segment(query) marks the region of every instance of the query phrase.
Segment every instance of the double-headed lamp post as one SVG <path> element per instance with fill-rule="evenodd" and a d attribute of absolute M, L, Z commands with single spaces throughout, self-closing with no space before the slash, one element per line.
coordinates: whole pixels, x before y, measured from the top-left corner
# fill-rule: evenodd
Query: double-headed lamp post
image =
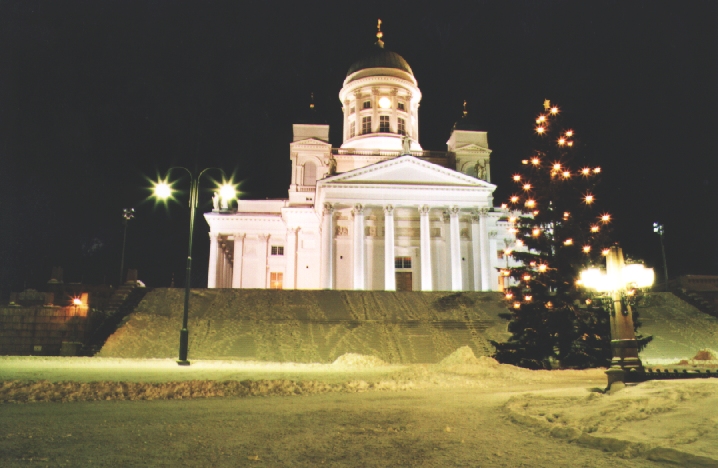
<path fill-rule="evenodd" d="M 198 205 L 199 189 L 199 182 L 203 175 L 208 171 L 216 168 L 206 168 L 200 171 L 196 176 L 189 169 L 182 167 L 171 167 L 167 173 L 168 177 L 173 170 L 185 170 L 190 177 L 191 182 L 189 200 L 190 216 L 189 233 L 188 252 L 186 266 L 186 274 L 183 317 L 182 327 L 180 334 L 179 357 L 177 363 L 180 365 L 189 365 L 190 363 L 187 358 L 188 352 L 188 319 L 191 279 L 192 250 L 194 223 L 196 211 Z M 173 189 L 170 183 L 165 180 L 154 183 L 154 194 L 157 198 L 165 200 L 171 197 Z M 218 189 L 220 197 L 224 200 L 230 200 L 236 197 L 236 192 L 233 184 L 225 183 Z M 224 172 L 220 169 L 218 169 L 222 174 L 224 177 Z"/>
<path fill-rule="evenodd" d="M 613 245 L 606 256 L 606 269 L 592 268 L 585 270 L 580 273 L 581 282 L 584 287 L 606 294 L 600 300 L 608 310 L 610 317 L 611 341 L 612 356 L 611 367 L 607 372 L 609 388 L 614 381 L 623 381 L 624 369 L 642 369 L 642 364 L 638 356 L 638 345 L 636 340 L 631 308 L 629 299 L 635 294 L 636 289 L 650 287 L 654 281 L 654 273 L 652 269 L 646 268 L 641 264 L 625 264 L 622 249 Z"/>

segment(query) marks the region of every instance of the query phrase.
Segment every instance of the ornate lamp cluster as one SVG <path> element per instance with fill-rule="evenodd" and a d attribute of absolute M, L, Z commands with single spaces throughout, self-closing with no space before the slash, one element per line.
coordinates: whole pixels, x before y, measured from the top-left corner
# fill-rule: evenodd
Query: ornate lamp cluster
<path fill-rule="evenodd" d="M 559 290 L 568 286 L 562 276 L 568 267 L 577 271 L 583 265 L 576 265 L 576 259 L 587 265 L 610 252 L 606 243 L 606 229 L 611 221 L 610 213 L 596 213 L 596 197 L 593 192 L 601 173 L 601 168 L 583 164 L 576 165 L 574 154 L 576 147 L 576 131 L 560 126 L 560 108 L 545 100 L 543 112 L 537 116 L 535 131 L 538 145 L 541 149 L 528 159 L 522 160 L 521 171 L 511 176 L 517 188 L 502 207 L 509 210 L 510 231 L 515 237 L 514 245 L 505 249 L 503 254 L 519 261 L 521 266 L 501 270 L 501 275 L 512 280 L 505 289 L 505 297 L 513 309 L 520 309 L 522 304 L 533 303 L 539 298 L 555 295 Z M 555 306 L 554 301 L 548 300 L 543 304 L 548 310 Z"/>

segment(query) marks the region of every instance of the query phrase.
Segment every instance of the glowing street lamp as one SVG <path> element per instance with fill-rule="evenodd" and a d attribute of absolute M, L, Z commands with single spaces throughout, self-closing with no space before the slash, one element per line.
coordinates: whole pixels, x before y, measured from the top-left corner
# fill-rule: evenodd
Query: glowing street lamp
<path fill-rule="evenodd" d="M 126 240 L 127 230 L 128 221 L 134 218 L 134 214 L 135 212 L 134 208 L 124 208 L 123 211 L 123 221 L 124 229 L 121 260 L 120 276 L 120 280 L 119 285 L 123 284 L 124 267 L 125 253 Z"/>
<path fill-rule="evenodd" d="M 198 202 L 199 182 L 203 175 L 209 170 L 214 168 L 206 168 L 199 172 L 196 178 L 190 169 L 182 167 L 173 167 L 168 170 L 168 176 L 171 171 L 176 169 L 185 171 L 189 174 L 191 183 L 189 201 L 190 214 L 189 237 L 186 270 L 185 292 L 182 329 L 180 331 L 179 357 L 177 363 L 180 365 L 188 365 L 191 363 L 187 360 L 188 348 L 188 318 L 191 278 L 192 249 L 193 239 L 194 221 Z M 154 183 L 154 197 L 165 200 L 171 197 L 172 193 L 171 185 L 165 180 Z M 220 189 L 220 196 L 224 202 L 236 198 L 236 193 L 232 184 L 225 184 Z M 220 169 L 218 169 L 222 174 L 224 177 L 224 172 Z"/>
<path fill-rule="evenodd" d="M 654 222 L 653 227 L 654 233 L 658 234 L 660 238 L 662 253 L 664 275 L 665 291 L 669 291 L 668 282 L 668 277 L 666 257 L 664 243 L 664 227 L 661 223 Z"/>
<path fill-rule="evenodd" d="M 623 381 L 624 369 L 640 369 L 642 364 L 638 356 L 638 345 L 636 340 L 631 307 L 628 299 L 637 288 L 649 288 L 654 282 L 654 273 L 652 269 L 646 268 L 641 264 L 625 264 L 622 249 L 614 245 L 608 251 L 606 257 L 606 270 L 595 268 L 585 270 L 580 273 L 580 279 L 582 286 L 606 295 L 601 298 L 609 313 L 610 317 L 612 359 L 611 368 L 607 371 L 609 388 L 613 382 Z"/>

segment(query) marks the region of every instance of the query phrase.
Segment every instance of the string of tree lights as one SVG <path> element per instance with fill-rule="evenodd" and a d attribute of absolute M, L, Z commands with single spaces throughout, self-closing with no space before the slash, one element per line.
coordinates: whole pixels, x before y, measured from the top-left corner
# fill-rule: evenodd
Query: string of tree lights
<path fill-rule="evenodd" d="M 612 215 L 599 209 L 599 201 L 595 191 L 601 177 L 601 168 L 588 162 L 585 156 L 580 155 L 577 132 L 564 125 L 560 108 L 546 99 L 543 112 L 537 116 L 534 137 L 535 150 L 530 158 L 521 161 L 520 171 L 512 176 L 515 189 L 507 202 L 501 206 L 510 210 L 509 222 L 515 239 L 504 251 L 507 266 L 501 270 L 505 296 L 510 312 L 503 316 L 511 321 L 508 327 L 512 337 L 505 343 L 492 342 L 497 350 L 495 356 L 500 362 L 536 369 L 556 367 L 584 368 L 610 365 L 611 355 L 610 316 L 596 303 L 592 303 L 589 293 L 577 282 L 581 270 L 590 265 L 600 263 L 602 256 L 609 254 Z M 509 257 L 517 261 L 510 264 Z"/>

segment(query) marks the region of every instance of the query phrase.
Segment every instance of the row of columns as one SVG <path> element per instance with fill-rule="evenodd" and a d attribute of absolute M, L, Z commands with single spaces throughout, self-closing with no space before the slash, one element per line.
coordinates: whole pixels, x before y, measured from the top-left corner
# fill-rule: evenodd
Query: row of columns
<path fill-rule="evenodd" d="M 473 266 L 473 289 L 486 291 L 490 289 L 490 260 L 488 227 L 487 223 L 488 209 L 481 209 L 471 214 L 472 243 L 472 255 L 474 259 Z M 334 289 L 334 206 L 330 203 L 325 203 L 323 208 L 322 235 L 321 284 L 324 289 Z M 353 289 L 362 290 L 366 289 L 365 252 L 364 206 L 356 203 L 352 209 L 353 223 Z M 449 233 L 449 255 L 451 270 L 451 289 L 455 291 L 463 290 L 461 246 L 460 242 L 459 207 L 454 206 L 448 209 Z M 433 289 L 430 222 L 429 216 L 431 207 L 423 204 L 418 209 L 420 217 L 420 237 L 421 291 L 429 291 Z M 394 207 L 386 204 L 383 208 L 384 215 L 385 235 L 384 249 L 385 291 L 396 291 L 394 233 Z"/>

